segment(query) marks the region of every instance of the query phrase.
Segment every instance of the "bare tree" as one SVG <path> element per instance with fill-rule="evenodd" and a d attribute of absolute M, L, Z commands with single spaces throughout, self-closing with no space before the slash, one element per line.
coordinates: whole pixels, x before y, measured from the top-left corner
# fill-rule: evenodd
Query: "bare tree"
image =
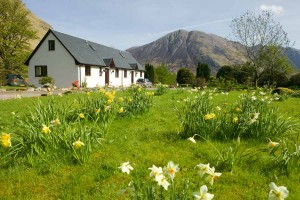
<path fill-rule="evenodd" d="M 287 36 L 287 33 L 283 29 L 281 24 L 273 20 L 273 13 L 270 11 L 264 11 L 257 16 L 252 12 L 247 12 L 243 15 L 239 17 L 232 20 L 231 27 L 234 39 L 233 40 L 240 43 L 243 47 L 245 51 L 246 56 L 248 60 L 253 66 L 255 70 L 254 81 L 255 79 L 255 85 L 257 88 L 258 81 L 268 67 L 268 63 L 262 60 L 266 57 L 262 55 L 266 55 L 271 54 L 270 47 L 278 49 L 283 50 L 290 45 L 290 41 Z M 280 54 L 276 52 L 273 56 L 285 56 L 284 54 Z"/>

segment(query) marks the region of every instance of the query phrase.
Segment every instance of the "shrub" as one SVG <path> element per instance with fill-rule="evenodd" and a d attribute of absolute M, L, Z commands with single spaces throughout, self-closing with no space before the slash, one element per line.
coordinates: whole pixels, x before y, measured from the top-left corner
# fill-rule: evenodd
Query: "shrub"
<path fill-rule="evenodd" d="M 49 84 L 54 85 L 54 83 L 55 83 L 53 78 L 51 77 L 43 77 L 39 79 L 39 83 L 42 85 Z"/>

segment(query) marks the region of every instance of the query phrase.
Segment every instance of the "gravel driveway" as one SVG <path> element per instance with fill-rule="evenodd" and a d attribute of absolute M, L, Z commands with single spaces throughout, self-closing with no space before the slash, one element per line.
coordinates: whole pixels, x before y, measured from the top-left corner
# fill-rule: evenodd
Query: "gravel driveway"
<path fill-rule="evenodd" d="M 0 91 L 0 100 L 15 99 L 15 98 L 28 97 L 36 97 L 44 95 L 47 95 L 48 92 L 46 91 Z M 53 94 L 62 93 L 62 91 L 54 91 Z"/>

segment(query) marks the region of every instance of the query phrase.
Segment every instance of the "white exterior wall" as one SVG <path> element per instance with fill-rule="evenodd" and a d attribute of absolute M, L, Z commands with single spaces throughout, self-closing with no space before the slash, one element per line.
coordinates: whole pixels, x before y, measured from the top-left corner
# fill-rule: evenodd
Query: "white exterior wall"
<path fill-rule="evenodd" d="M 90 76 L 85 76 L 85 66 L 80 66 L 79 77 L 79 82 L 81 83 L 81 87 L 84 81 L 88 82 L 87 83 L 87 87 L 91 88 L 92 87 L 101 86 L 105 86 L 105 76 L 104 67 L 101 68 L 101 70 L 103 70 L 102 76 L 99 75 L 100 70 L 99 67 L 100 66 L 91 66 L 91 72 Z"/>
<path fill-rule="evenodd" d="M 50 33 L 35 53 L 30 60 L 28 67 L 28 75 L 29 83 L 33 84 L 36 86 L 42 86 L 38 82 L 38 80 L 43 77 L 35 77 L 35 66 L 40 66 L 47 65 L 47 76 L 54 78 L 55 84 L 58 88 L 67 87 L 71 87 L 73 81 L 78 80 L 78 67 L 75 63 L 74 59 L 55 37 L 52 33 Z M 48 49 L 48 40 L 55 40 L 55 51 L 49 51 Z"/>

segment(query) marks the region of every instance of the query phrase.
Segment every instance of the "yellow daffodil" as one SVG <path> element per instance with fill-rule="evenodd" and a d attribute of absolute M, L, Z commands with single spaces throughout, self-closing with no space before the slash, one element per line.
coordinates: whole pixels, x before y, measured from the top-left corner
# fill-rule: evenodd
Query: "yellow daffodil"
<path fill-rule="evenodd" d="M 129 163 L 130 162 L 125 162 L 121 164 L 122 165 L 117 168 L 122 169 L 120 170 L 124 173 L 130 174 L 130 171 L 134 169 L 133 168 Z"/>
<path fill-rule="evenodd" d="M 110 108 L 110 106 L 105 106 L 104 110 L 105 112 L 109 110 Z"/>
<path fill-rule="evenodd" d="M 43 126 L 42 130 L 44 134 L 49 134 L 51 131 L 49 126 L 43 125 Z"/>
<path fill-rule="evenodd" d="M 112 99 L 108 99 L 107 102 L 109 104 L 113 103 L 112 102 Z"/>
<path fill-rule="evenodd" d="M 213 119 L 217 116 L 213 113 L 208 113 L 210 114 L 206 114 L 204 117 L 205 120 L 208 120 Z"/>
<path fill-rule="evenodd" d="M 98 114 L 102 111 L 100 109 L 96 109 L 95 113 L 96 111 L 96 114 Z"/>
<path fill-rule="evenodd" d="M 237 112 L 241 112 L 241 109 L 238 107 L 236 107 L 235 110 Z"/>
<path fill-rule="evenodd" d="M 119 107 L 118 113 L 123 113 L 124 111 L 123 107 L 121 107 L 120 109 Z"/>
<path fill-rule="evenodd" d="M 73 143 L 73 147 L 76 149 L 78 149 L 85 145 L 81 140 L 80 142 L 80 137 L 78 140 Z"/>
<path fill-rule="evenodd" d="M 211 194 L 207 192 L 208 190 L 207 186 L 205 185 L 204 185 L 200 187 L 200 192 L 193 192 L 193 196 L 194 196 L 196 200 L 209 200 L 213 199 L 214 195 L 215 194 Z"/>
<path fill-rule="evenodd" d="M 57 117 L 55 120 L 51 121 L 52 125 L 56 126 L 61 124 L 59 119 Z"/>
<path fill-rule="evenodd" d="M 138 92 L 141 92 L 142 89 L 139 87 L 138 90 Z"/>
<path fill-rule="evenodd" d="M 234 117 L 233 119 L 233 123 L 237 123 L 238 121 L 238 117 Z"/>
<path fill-rule="evenodd" d="M 128 103 L 132 102 L 133 101 L 132 98 L 129 97 L 128 99 Z"/>
<path fill-rule="evenodd" d="M 285 186 L 275 186 L 277 185 L 273 182 L 268 186 L 270 187 L 269 198 L 267 199 L 272 200 L 283 200 L 288 197 L 289 193 L 289 192 Z"/>
<path fill-rule="evenodd" d="M 104 88 L 100 88 L 99 92 L 103 94 L 105 93 L 105 89 Z"/>
<path fill-rule="evenodd" d="M 80 113 L 79 116 L 81 119 L 85 118 L 84 114 L 82 113 Z"/>
<path fill-rule="evenodd" d="M 118 100 L 120 103 L 123 102 L 124 98 L 123 100 L 123 97 L 119 97 Z"/>
<path fill-rule="evenodd" d="M 91 93 L 89 92 L 85 93 L 88 95 L 86 96 L 90 96 Z"/>
<path fill-rule="evenodd" d="M 11 143 L 11 138 L 10 134 L 7 133 L 3 133 L 1 136 L 1 142 L 3 147 L 7 148 L 12 146 Z"/>

